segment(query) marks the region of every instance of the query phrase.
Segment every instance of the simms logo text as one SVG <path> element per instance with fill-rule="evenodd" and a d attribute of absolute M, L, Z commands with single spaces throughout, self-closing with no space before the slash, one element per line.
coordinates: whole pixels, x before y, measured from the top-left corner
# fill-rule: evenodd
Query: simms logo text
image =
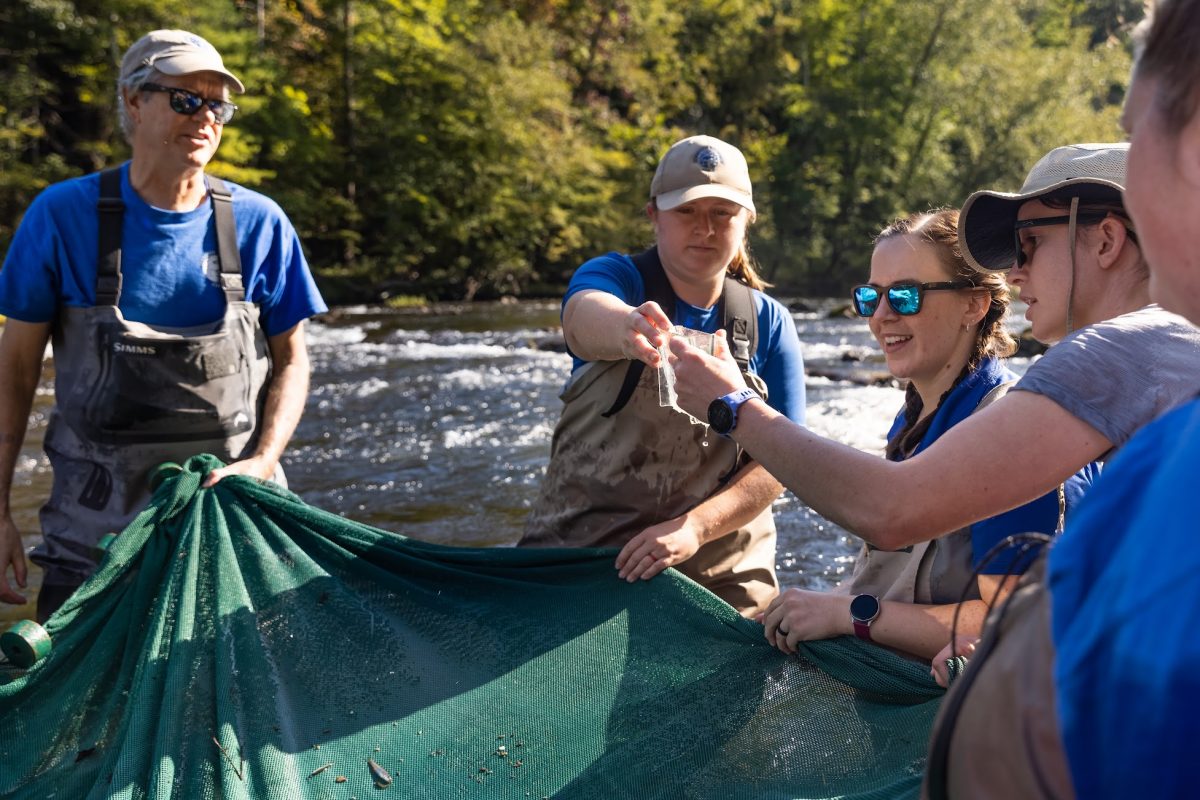
<path fill-rule="evenodd" d="M 157 351 L 154 347 L 143 345 L 132 345 L 118 342 L 114 344 L 114 351 L 118 353 L 125 353 L 143 355 L 156 355 Z"/>

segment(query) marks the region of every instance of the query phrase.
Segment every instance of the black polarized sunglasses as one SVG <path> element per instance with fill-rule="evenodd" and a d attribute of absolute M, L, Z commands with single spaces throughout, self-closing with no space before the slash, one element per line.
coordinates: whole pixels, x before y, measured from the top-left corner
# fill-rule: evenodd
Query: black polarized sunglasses
<path fill-rule="evenodd" d="M 875 314 L 882 296 L 886 296 L 888 304 L 898 315 L 909 316 L 919 313 L 922 307 L 924 292 L 930 291 L 978 288 L 966 281 L 918 283 L 913 281 L 901 281 L 884 288 L 873 284 L 856 285 L 852 290 L 852 302 L 855 313 L 862 317 L 870 317 Z"/>
<path fill-rule="evenodd" d="M 1034 218 L 1017 221 L 1014 225 L 1015 249 L 1015 266 L 1023 266 L 1028 260 L 1021 242 L 1020 231 L 1028 228 L 1069 224 L 1070 218 L 1069 214 L 1050 217 Z M 1099 210 L 1081 210 L 1076 213 L 1076 225 L 1087 225 L 1099 223 L 1108 216 L 1108 212 Z"/>
<path fill-rule="evenodd" d="M 185 116 L 191 116 L 205 106 L 212 112 L 217 122 L 223 125 L 231 120 L 238 109 L 238 105 L 222 100 L 205 98 L 189 90 L 176 87 L 169 87 L 154 83 L 145 83 L 140 87 L 141 91 L 158 92 L 168 93 L 170 106 L 175 112 Z"/>

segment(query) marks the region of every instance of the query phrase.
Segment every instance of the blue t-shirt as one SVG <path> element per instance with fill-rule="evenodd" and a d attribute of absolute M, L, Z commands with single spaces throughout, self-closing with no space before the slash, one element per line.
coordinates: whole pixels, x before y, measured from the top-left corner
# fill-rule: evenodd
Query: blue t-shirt
<path fill-rule="evenodd" d="M 1190 501 L 1200 470 L 1200 401 L 1192 401 L 1145 427 L 1116 455 L 1049 555 L 1048 580 L 1052 605 L 1051 624 L 1056 655 L 1054 670 L 1061 731 L 1076 794 L 1081 798 L 1188 797 L 1196 795 L 1196 776 L 1193 761 L 1200 724 L 1200 524 Z"/>
<path fill-rule="evenodd" d="M 805 418 L 805 402 L 804 365 L 799 341 L 791 315 L 780 303 L 757 290 L 752 290 L 758 315 L 758 343 L 749 365 L 751 371 L 763 379 L 768 389 L 768 404 L 793 421 L 803 425 Z M 639 306 L 646 300 L 644 283 L 641 274 L 629 256 L 612 252 L 585 262 L 573 275 L 563 300 L 563 309 L 572 295 L 585 290 L 599 290 L 612 294 L 631 306 Z M 716 332 L 723 325 L 718 306 L 700 308 L 678 300 L 672 319 L 674 324 L 710 333 Z M 573 370 L 588 362 L 573 354 Z"/>
<path fill-rule="evenodd" d="M 214 322 L 224 314 L 225 300 L 217 282 L 218 264 L 211 203 L 207 199 L 196 210 L 181 212 L 167 211 L 150 206 L 129 186 L 129 163 L 121 167 L 121 192 L 126 207 L 122 243 L 123 290 L 118 305 L 126 319 L 159 326 L 184 327 Z M 99 172 L 49 186 L 30 204 L 0 270 L 0 314 L 27 322 L 51 322 L 59 306 L 93 307 L 98 255 L 98 223 L 96 205 L 99 195 Z M 313 281 L 294 228 L 276 203 L 263 195 L 229 182 L 247 300 L 260 306 L 263 329 L 269 337 L 287 331 L 301 321 L 327 309 Z"/>
<path fill-rule="evenodd" d="M 1059 514 L 1058 492 L 1054 490 L 1022 506 L 975 523 L 971 527 L 972 547 L 974 564 L 978 567 L 992 549 L 1010 535 L 1033 532 L 1054 535 L 1058 524 Z M 992 357 L 983 360 L 979 367 L 960 382 L 941 403 L 935 412 L 929 427 L 910 457 L 922 452 L 948 430 L 971 415 L 986 395 L 1000 384 L 1017 380 L 1018 376 Z M 1021 572 L 1031 564 L 1036 554 L 1034 547 L 1023 552 L 1018 548 L 1008 548 L 997 553 L 980 568 L 980 574 L 1003 575 L 1013 571 Z M 1071 515 L 1079 501 L 1099 474 L 1099 466 L 1092 462 L 1064 482 L 1067 515 Z M 898 434 L 904 426 L 905 416 L 903 408 L 898 414 L 888 434 L 889 441 Z M 984 458 L 993 459 L 993 454 L 982 454 Z"/>

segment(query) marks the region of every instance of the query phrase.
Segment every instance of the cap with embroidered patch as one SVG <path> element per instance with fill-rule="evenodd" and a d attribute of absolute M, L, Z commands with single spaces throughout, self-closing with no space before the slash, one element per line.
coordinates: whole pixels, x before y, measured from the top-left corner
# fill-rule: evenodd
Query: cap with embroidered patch
<path fill-rule="evenodd" d="M 241 81 L 224 66 L 221 55 L 209 42 L 197 35 L 184 30 L 155 30 L 143 36 L 126 51 L 121 63 L 120 75 L 122 82 L 142 66 L 150 66 L 164 74 L 174 76 L 186 75 L 201 72 L 214 72 L 220 74 L 235 92 L 242 93 L 245 89 Z"/>
<path fill-rule="evenodd" d="M 748 209 L 752 215 L 756 213 L 752 197 L 752 187 L 745 158 L 739 149 L 715 137 L 700 135 L 686 138 L 673 144 L 660 161 L 651 185 L 650 196 L 658 209 L 669 210 L 698 198 L 717 197 L 732 201 Z"/>

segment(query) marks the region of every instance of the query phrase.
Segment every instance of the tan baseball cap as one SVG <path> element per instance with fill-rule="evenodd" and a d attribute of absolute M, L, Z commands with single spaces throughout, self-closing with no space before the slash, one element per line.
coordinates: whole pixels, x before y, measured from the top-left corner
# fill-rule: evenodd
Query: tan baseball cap
<path fill-rule="evenodd" d="M 219 53 L 209 42 L 197 35 L 184 30 L 156 30 L 147 34 L 131 45 L 122 59 L 120 71 L 121 80 L 126 79 L 141 66 L 150 66 L 167 75 L 176 76 L 208 71 L 221 74 L 234 92 L 243 93 L 245 89 L 242 83 L 233 73 L 226 69 Z"/>
<path fill-rule="evenodd" d="M 700 135 L 686 138 L 673 144 L 659 162 L 650 190 L 650 196 L 660 210 L 669 210 L 698 198 L 713 197 L 727 199 L 748 209 L 753 216 L 756 212 L 752 198 L 752 187 L 745 158 L 739 149 L 715 137 Z"/>
<path fill-rule="evenodd" d="M 1081 203 L 1120 200 L 1124 189 L 1128 143 L 1091 143 L 1064 146 L 1052 150 L 1034 165 L 1019 192 L 1009 193 L 987 190 L 977 191 L 968 197 L 960 213 L 958 237 L 965 260 L 974 268 L 981 271 L 1005 271 L 1013 267 L 1017 256 L 1014 229 L 1019 209 L 1023 203 L 1070 187 L 1070 194 L 1078 196 Z"/>

